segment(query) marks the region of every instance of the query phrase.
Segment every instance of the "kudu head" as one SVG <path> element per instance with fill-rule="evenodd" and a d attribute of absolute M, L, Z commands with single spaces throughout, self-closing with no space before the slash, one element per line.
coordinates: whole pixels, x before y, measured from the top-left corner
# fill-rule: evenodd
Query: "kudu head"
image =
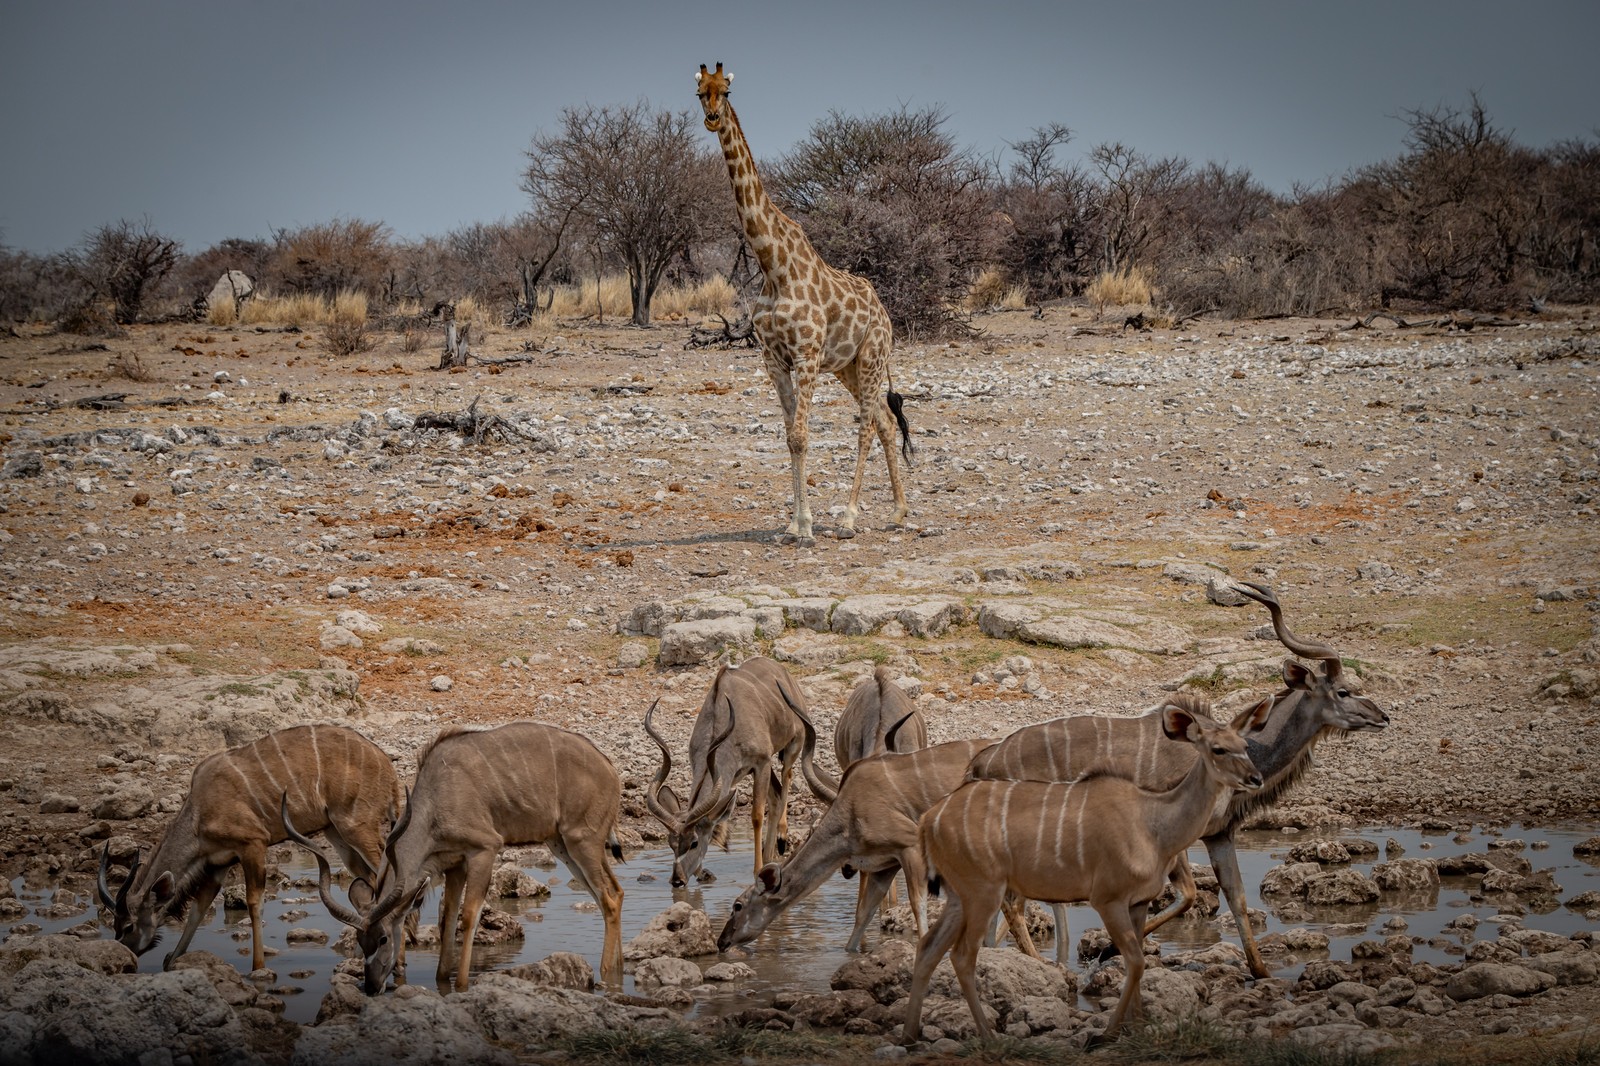
<path fill-rule="evenodd" d="M 1193 701 L 1178 696 L 1160 707 L 1162 729 L 1168 738 L 1193 743 L 1212 778 L 1234 791 L 1255 791 L 1263 787 L 1264 779 L 1250 757 L 1245 736 L 1265 726 L 1274 704 L 1273 698 L 1266 698 L 1242 712 L 1227 724 L 1218 723 L 1200 711 Z"/>
<path fill-rule="evenodd" d="M 1311 715 L 1325 727 L 1342 731 L 1381 730 L 1389 723 L 1388 715 L 1373 701 L 1352 691 L 1350 680 L 1346 677 L 1338 652 L 1327 645 L 1306 640 L 1294 634 L 1284 622 L 1282 608 L 1270 587 L 1250 582 L 1240 582 L 1239 592 L 1267 607 L 1278 640 L 1293 653 L 1306 659 L 1319 660 L 1324 664 L 1321 673 L 1290 658 L 1284 661 L 1282 675 L 1289 694 L 1283 698 L 1299 697 L 1298 713 Z"/>
<path fill-rule="evenodd" d="M 309 850 L 318 864 L 320 895 L 328 912 L 337 920 L 353 929 L 363 957 L 363 986 L 367 995 L 377 995 L 383 992 L 397 967 L 405 933 L 404 922 L 407 915 L 421 904 L 429 886 L 426 877 L 408 892 L 396 859 L 396 845 L 410 823 L 412 810 L 409 793 L 404 811 L 391 830 L 385 844 L 385 860 L 376 876 L 377 884 L 369 887 L 360 877 L 350 887 L 351 906 L 341 903 L 333 896 L 331 864 L 323 849 L 299 832 L 290 822 L 286 792 L 282 800 L 281 815 L 288 838 Z M 368 901 L 364 906 L 357 904 L 357 896 Z"/>
<path fill-rule="evenodd" d="M 112 914 L 115 938 L 136 955 L 144 955 L 160 941 L 160 926 L 176 896 L 176 879 L 170 871 L 165 871 L 137 893 L 132 891 L 138 879 L 143 860 L 142 851 L 135 855 L 124 881 L 113 898 L 106 881 L 110 866 L 109 841 L 103 849 L 97 877 L 97 893 L 101 902 Z"/>
<path fill-rule="evenodd" d="M 784 867 L 774 862 L 768 862 L 758 873 L 757 882 L 746 889 L 733 902 L 729 917 L 718 937 L 718 951 L 726 951 L 732 947 L 747 943 L 758 937 L 785 908 L 788 902 L 784 888 Z"/>
<path fill-rule="evenodd" d="M 648 709 L 644 723 L 645 730 L 661 749 L 663 762 L 645 794 L 647 808 L 666 828 L 675 861 L 670 881 L 674 888 L 686 887 L 689 878 L 700 872 L 708 848 L 713 842 L 726 849 L 727 829 L 724 820 L 735 800 L 732 788 L 721 794 L 716 778 L 715 762 L 718 749 L 733 731 L 736 719 L 731 701 L 725 700 L 728 710 L 728 724 L 711 742 L 706 752 L 704 772 L 691 784 L 690 804 L 685 804 L 666 782 L 671 769 L 671 753 L 665 741 L 653 727 L 652 719 L 658 700 Z"/>

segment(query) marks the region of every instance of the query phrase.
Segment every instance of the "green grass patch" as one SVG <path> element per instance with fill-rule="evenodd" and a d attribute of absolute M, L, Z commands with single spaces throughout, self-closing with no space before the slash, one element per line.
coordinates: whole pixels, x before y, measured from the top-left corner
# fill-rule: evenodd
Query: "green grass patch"
<path fill-rule="evenodd" d="M 582 1062 L 631 1064 L 635 1066 L 672 1066 L 679 1064 L 703 1062 L 713 1057 L 710 1041 L 702 1035 L 680 1028 L 664 1028 L 623 1027 L 595 1029 L 574 1034 L 558 1042 L 557 1046 L 573 1059 Z"/>

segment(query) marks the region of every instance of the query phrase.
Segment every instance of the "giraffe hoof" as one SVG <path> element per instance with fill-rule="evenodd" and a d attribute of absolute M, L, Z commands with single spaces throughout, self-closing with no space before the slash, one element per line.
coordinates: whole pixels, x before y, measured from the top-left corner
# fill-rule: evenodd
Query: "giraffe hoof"
<path fill-rule="evenodd" d="M 837 529 L 835 534 L 836 538 L 842 540 L 853 539 L 857 534 L 856 530 L 852 527 L 842 526 Z"/>

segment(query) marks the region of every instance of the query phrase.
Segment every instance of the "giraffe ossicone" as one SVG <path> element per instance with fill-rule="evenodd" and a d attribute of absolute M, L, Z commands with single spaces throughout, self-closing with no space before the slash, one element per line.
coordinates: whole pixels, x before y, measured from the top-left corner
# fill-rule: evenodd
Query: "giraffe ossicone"
<path fill-rule="evenodd" d="M 751 152 L 727 95 L 733 77 L 718 61 L 714 72 L 702 64 L 695 78 L 707 130 L 716 133 L 725 159 L 745 236 L 763 272 L 763 287 L 752 308 L 752 324 L 784 415 L 793 489 L 793 518 L 785 534 L 806 541 L 814 535 L 807 495 L 808 416 L 817 380 L 824 370 L 833 373 L 857 402 L 859 415 L 857 456 L 851 494 L 836 535 L 854 537 L 867 458 L 875 435 L 883 447 L 895 506 L 890 523 L 900 526 L 909 512 L 898 459 L 913 453 L 902 397 L 891 388 L 890 371 L 892 328 L 887 311 L 868 280 L 826 264 L 798 225 L 774 205 L 763 188 Z M 897 455 L 892 434 L 897 424 L 901 435 L 901 453 Z"/>

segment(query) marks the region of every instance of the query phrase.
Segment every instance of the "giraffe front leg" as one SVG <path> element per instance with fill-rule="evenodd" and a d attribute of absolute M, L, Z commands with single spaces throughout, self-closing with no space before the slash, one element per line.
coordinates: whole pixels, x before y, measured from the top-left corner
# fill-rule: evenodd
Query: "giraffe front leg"
<path fill-rule="evenodd" d="M 794 517 L 787 534 L 801 542 L 810 542 L 814 538 L 812 518 L 807 497 L 806 470 L 809 436 L 808 423 L 810 406 L 817 375 L 817 364 L 821 353 L 812 353 L 808 362 L 804 356 L 796 372 L 794 415 L 787 434 L 791 463 L 794 509 Z"/>

